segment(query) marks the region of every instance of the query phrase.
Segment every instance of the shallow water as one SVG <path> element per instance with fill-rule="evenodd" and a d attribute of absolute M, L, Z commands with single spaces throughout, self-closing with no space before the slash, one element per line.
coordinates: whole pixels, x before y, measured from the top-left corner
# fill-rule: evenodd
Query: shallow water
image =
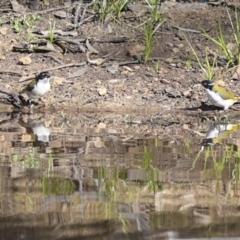
<path fill-rule="evenodd" d="M 197 117 L 184 116 L 178 121 L 170 114 L 156 116 L 136 111 L 117 114 L 109 111 L 69 112 L 60 111 L 55 113 L 35 114 L 30 115 L 18 113 L 2 113 L 0 124 L 0 158 L 0 208 L 1 214 L 0 239 L 169 239 L 237 239 L 240 235 L 240 199 L 239 195 L 240 157 L 239 143 L 240 127 L 236 122 L 203 122 Z"/>

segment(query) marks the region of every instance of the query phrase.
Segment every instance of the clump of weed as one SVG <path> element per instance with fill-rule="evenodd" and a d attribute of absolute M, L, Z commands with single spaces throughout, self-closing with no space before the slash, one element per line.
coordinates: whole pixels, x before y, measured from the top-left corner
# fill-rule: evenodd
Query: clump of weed
<path fill-rule="evenodd" d="M 37 15 L 28 15 L 21 18 L 16 18 L 12 19 L 11 24 L 15 32 L 19 33 L 20 32 L 24 29 L 34 29 L 35 27 L 35 26 L 34 22 L 43 20 L 42 19 L 41 16 Z"/>
<path fill-rule="evenodd" d="M 153 0 L 152 3 L 154 5 L 149 4 L 151 11 L 150 17 L 146 22 L 143 28 L 145 43 L 144 60 L 145 64 L 148 61 L 153 50 L 155 42 L 154 37 L 155 32 L 158 30 L 158 29 L 166 20 L 162 18 L 160 11 L 160 6 L 158 0 Z"/>

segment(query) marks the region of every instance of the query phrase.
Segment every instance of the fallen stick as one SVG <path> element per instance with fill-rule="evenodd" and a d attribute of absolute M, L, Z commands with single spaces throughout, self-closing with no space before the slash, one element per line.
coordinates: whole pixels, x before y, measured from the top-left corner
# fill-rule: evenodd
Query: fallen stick
<path fill-rule="evenodd" d="M 66 64 L 54 67 L 46 69 L 41 70 L 43 71 L 48 71 L 64 68 L 78 66 L 82 66 L 86 64 L 86 62 L 80 62 L 82 63 L 78 63 Z M 35 74 L 34 76 L 33 74 L 38 72 L 37 70 L 35 73 L 34 71 L 32 75 L 26 76 L 21 77 L 19 80 L 19 82 L 23 82 L 28 80 L 31 79 L 35 78 Z"/>

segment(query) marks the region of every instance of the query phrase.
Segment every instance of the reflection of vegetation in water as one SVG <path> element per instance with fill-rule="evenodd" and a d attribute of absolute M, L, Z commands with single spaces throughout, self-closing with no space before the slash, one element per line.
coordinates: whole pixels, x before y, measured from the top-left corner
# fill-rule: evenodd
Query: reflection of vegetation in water
<path fill-rule="evenodd" d="M 123 172 L 118 169 L 120 168 L 110 169 L 112 170 L 111 173 L 109 168 L 105 168 L 101 167 L 103 168 L 98 168 L 98 176 L 99 182 L 104 182 L 105 190 L 109 197 L 110 197 L 110 201 L 112 201 L 116 198 L 115 197 L 116 190 L 126 192 L 127 188 L 127 185 L 125 179 L 121 179 L 121 177 L 125 176 L 125 171 Z"/>
<path fill-rule="evenodd" d="M 73 182 L 73 181 L 67 179 L 53 178 L 43 178 L 42 183 L 43 189 L 43 193 L 46 195 L 68 195 L 74 192 L 75 190 L 75 185 Z"/>
<path fill-rule="evenodd" d="M 109 197 L 109 201 L 106 207 L 104 212 L 105 212 L 107 219 L 111 220 L 112 219 L 116 219 L 121 223 L 122 227 L 122 231 L 126 233 L 129 229 L 129 223 L 122 213 L 120 213 L 116 203 L 116 201 L 119 201 L 118 197 L 120 197 L 116 195 L 121 195 L 121 193 L 125 193 L 124 196 L 128 195 L 129 190 L 127 186 L 127 184 L 125 180 L 125 171 L 124 172 L 119 170 L 118 168 L 114 169 L 110 169 L 101 167 L 102 168 L 98 168 L 98 176 L 99 182 L 104 182 L 104 189 L 106 193 L 107 193 Z M 119 178 L 121 177 L 124 178 L 124 179 Z"/>
<path fill-rule="evenodd" d="M 203 179 L 207 179 L 215 177 L 217 181 L 216 192 L 220 191 L 220 188 L 219 181 L 229 180 L 235 187 L 234 188 L 236 192 L 238 186 L 237 185 L 240 178 L 240 150 L 236 149 L 235 145 L 221 145 L 221 147 L 217 148 L 215 147 L 217 146 L 210 146 L 204 149 L 204 151 L 200 151 L 193 162 L 191 170 L 195 168 L 197 160 L 200 159 L 204 160 L 204 165 L 202 175 Z M 213 170 L 215 174 L 214 177 L 211 170 Z M 203 154 L 204 154 L 202 158 L 199 157 Z M 213 166 L 209 168 L 208 166 Z"/>
<path fill-rule="evenodd" d="M 15 166 L 25 168 L 39 168 L 41 167 L 39 153 L 38 153 L 36 148 L 34 148 L 31 146 L 29 146 L 28 150 L 28 154 L 23 155 L 23 156 L 20 154 L 13 154 L 12 156 L 12 160 L 13 166 Z"/>
<path fill-rule="evenodd" d="M 160 190 L 158 184 L 158 169 L 155 168 L 152 163 L 153 163 L 153 159 L 152 154 L 149 150 L 147 146 L 144 146 L 144 167 L 143 165 L 145 177 L 145 182 L 149 190 L 156 192 L 156 191 Z M 157 146 L 157 142 L 155 140 L 155 147 Z"/>
<path fill-rule="evenodd" d="M 53 170 L 53 166 L 54 168 L 53 163 L 53 158 L 52 153 L 49 153 L 48 162 L 48 175 L 50 171 Z"/>

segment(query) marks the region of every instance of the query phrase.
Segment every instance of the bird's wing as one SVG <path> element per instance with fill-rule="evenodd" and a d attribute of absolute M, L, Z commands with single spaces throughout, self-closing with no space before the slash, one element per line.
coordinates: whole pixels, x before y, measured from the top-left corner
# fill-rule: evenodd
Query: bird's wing
<path fill-rule="evenodd" d="M 234 94 L 228 91 L 224 88 L 220 86 L 217 86 L 219 87 L 215 90 L 214 88 L 213 91 L 217 93 L 225 100 L 227 100 L 231 98 L 231 99 L 235 99 L 236 98 Z"/>
<path fill-rule="evenodd" d="M 28 85 L 19 92 L 21 94 L 25 92 L 28 92 L 33 90 L 34 88 L 34 86 L 36 82 L 36 80 L 32 80 Z"/>

